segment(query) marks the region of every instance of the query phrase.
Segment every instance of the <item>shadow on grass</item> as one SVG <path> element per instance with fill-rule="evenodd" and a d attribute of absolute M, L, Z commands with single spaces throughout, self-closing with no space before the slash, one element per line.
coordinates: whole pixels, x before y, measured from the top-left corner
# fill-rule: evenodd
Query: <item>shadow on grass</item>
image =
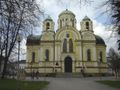
<path fill-rule="evenodd" d="M 44 81 L 21 81 L 10 79 L 4 79 L 0 80 L 0 90 L 41 90 L 46 87 L 49 83 L 50 82 Z"/>

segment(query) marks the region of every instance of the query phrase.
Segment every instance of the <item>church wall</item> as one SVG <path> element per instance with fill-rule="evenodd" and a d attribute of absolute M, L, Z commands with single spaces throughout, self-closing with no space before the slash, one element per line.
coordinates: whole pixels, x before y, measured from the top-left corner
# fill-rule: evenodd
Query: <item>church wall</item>
<path fill-rule="evenodd" d="M 90 49 L 91 53 L 91 61 L 96 61 L 96 54 L 95 50 L 96 52 L 95 47 L 95 43 L 83 43 L 83 61 L 87 61 L 87 50 Z"/>
<path fill-rule="evenodd" d="M 56 43 L 55 53 L 56 57 L 55 55 L 55 60 L 58 61 L 59 65 L 59 66 L 56 67 L 57 72 L 64 72 L 64 58 L 69 55 L 69 57 L 70 55 L 73 61 L 72 66 L 73 68 L 72 69 L 73 73 L 80 72 L 81 63 L 84 67 L 85 66 L 86 73 L 95 73 L 99 72 L 99 68 L 94 68 L 99 65 L 96 64 L 98 64 L 96 60 L 98 56 L 98 54 L 100 51 L 104 52 L 103 58 L 103 62 L 106 62 L 105 53 L 105 47 L 103 46 L 99 46 L 99 45 L 95 47 L 95 44 L 93 43 L 83 43 L 83 49 L 80 42 L 77 42 L 76 45 L 75 53 L 73 54 L 63 54 L 62 56 L 61 52 L 61 48 L 60 43 Z M 52 60 L 53 62 L 53 44 L 51 43 L 47 43 L 47 46 L 46 43 L 41 43 L 41 46 L 28 46 L 27 49 L 27 53 L 28 51 L 27 57 L 30 63 L 31 59 L 31 52 L 35 52 L 36 54 L 35 60 L 36 62 L 40 61 L 39 66 L 39 67 L 43 67 L 38 69 L 36 69 L 40 71 L 38 72 L 45 73 L 52 73 L 53 71 L 53 65 L 54 67 Z M 45 54 L 45 50 L 48 49 L 50 50 L 50 60 L 47 62 L 46 63 L 44 58 Z M 85 59 L 87 59 L 86 52 L 87 49 L 90 49 L 92 54 L 91 55 L 92 57 L 91 58 L 92 62 L 89 62 Z M 83 50 L 83 59 L 84 63 L 80 62 L 80 57 L 82 60 L 82 48 Z M 105 73 L 106 71 L 106 69 L 102 68 L 101 71 L 101 73 Z M 101 64 L 102 67 L 106 67 L 106 64 Z M 32 65 L 35 66 L 36 66 L 36 64 Z M 34 71 L 36 71 L 36 70 L 35 68 Z M 96 51 L 97 52 L 97 56 L 96 53 Z M 92 66 L 93 68 L 90 67 Z M 96 50 L 97 47 L 97 51 Z"/>
<path fill-rule="evenodd" d="M 45 52 L 48 48 L 49 52 L 49 61 L 53 61 L 53 54 L 54 50 L 53 47 L 53 43 L 41 43 L 41 54 L 40 52 L 41 56 L 41 61 L 45 61 L 46 55 L 45 56 Z"/>
<path fill-rule="evenodd" d="M 101 45 L 99 45 L 95 48 L 97 48 L 97 57 L 99 57 L 100 50 L 101 52 L 102 50 L 103 56 L 103 62 L 104 62 L 108 61 L 106 59 L 106 47 Z"/>
<path fill-rule="evenodd" d="M 60 61 L 61 60 L 60 55 L 61 57 L 61 45 L 59 41 L 57 44 L 56 42 L 55 49 L 55 59 L 56 61 Z"/>
<path fill-rule="evenodd" d="M 80 72 L 80 67 L 82 64 L 81 60 L 82 62 L 82 52 L 81 41 L 77 42 L 76 43 L 75 50 L 74 54 L 75 52 L 75 60 L 73 62 L 73 73 Z"/>
<path fill-rule="evenodd" d="M 97 57 L 99 57 L 99 53 L 102 52 L 103 54 L 102 62 L 99 64 L 98 65 L 101 69 L 101 73 L 107 73 L 107 68 L 108 68 L 107 64 L 106 55 L 106 47 L 102 45 L 97 45 L 96 49 L 97 47 Z"/>
<path fill-rule="evenodd" d="M 83 60 L 82 65 L 85 69 L 86 73 L 97 73 L 98 72 L 98 68 L 96 68 L 97 66 L 96 53 L 96 44 L 91 42 L 92 43 L 88 42 L 90 43 L 85 42 L 87 43 L 84 42 L 83 45 Z M 90 49 L 91 53 L 91 60 L 89 61 L 87 61 L 87 50 Z M 79 71 L 79 69 L 76 70 Z"/>
<path fill-rule="evenodd" d="M 75 52 L 75 56 L 77 57 L 75 57 L 76 61 L 82 61 L 82 53 L 81 42 L 76 42 Z"/>
<path fill-rule="evenodd" d="M 32 52 L 35 52 L 35 62 L 38 62 L 38 58 L 39 60 L 38 55 L 38 50 L 39 46 L 27 46 L 27 62 L 31 62 L 32 60 Z"/>

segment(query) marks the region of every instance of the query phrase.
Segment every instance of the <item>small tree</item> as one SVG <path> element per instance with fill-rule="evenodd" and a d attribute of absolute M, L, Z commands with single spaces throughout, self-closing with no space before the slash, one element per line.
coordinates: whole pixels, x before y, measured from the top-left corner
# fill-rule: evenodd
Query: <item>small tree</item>
<path fill-rule="evenodd" d="M 116 79 L 119 75 L 120 67 L 120 55 L 112 48 L 110 48 L 108 53 L 109 61 L 108 59 L 109 65 L 109 67 L 114 71 Z"/>

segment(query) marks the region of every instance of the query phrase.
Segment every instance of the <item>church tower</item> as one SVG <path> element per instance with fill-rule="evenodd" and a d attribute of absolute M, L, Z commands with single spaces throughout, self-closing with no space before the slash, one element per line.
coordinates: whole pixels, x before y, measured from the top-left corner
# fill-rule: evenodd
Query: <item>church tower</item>
<path fill-rule="evenodd" d="M 59 16 L 58 23 L 58 29 L 60 29 L 64 27 L 69 26 L 75 28 L 76 28 L 76 21 L 75 16 L 72 12 L 67 9 L 66 10 L 62 12 Z"/>
<path fill-rule="evenodd" d="M 80 22 L 81 26 L 81 30 L 82 32 L 89 31 L 93 32 L 93 24 L 91 20 L 90 21 L 90 17 L 89 19 L 86 15 L 83 20 Z"/>
<path fill-rule="evenodd" d="M 43 21 L 43 32 L 53 31 L 54 29 L 54 22 L 50 16 L 48 16 L 48 18 Z"/>

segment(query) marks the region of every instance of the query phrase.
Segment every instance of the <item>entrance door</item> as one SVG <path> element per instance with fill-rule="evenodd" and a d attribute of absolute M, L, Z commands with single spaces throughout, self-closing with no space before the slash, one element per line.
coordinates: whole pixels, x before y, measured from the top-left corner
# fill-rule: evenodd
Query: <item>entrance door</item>
<path fill-rule="evenodd" d="M 71 57 L 66 57 L 64 61 L 64 68 L 65 72 L 72 72 L 72 61 Z"/>

